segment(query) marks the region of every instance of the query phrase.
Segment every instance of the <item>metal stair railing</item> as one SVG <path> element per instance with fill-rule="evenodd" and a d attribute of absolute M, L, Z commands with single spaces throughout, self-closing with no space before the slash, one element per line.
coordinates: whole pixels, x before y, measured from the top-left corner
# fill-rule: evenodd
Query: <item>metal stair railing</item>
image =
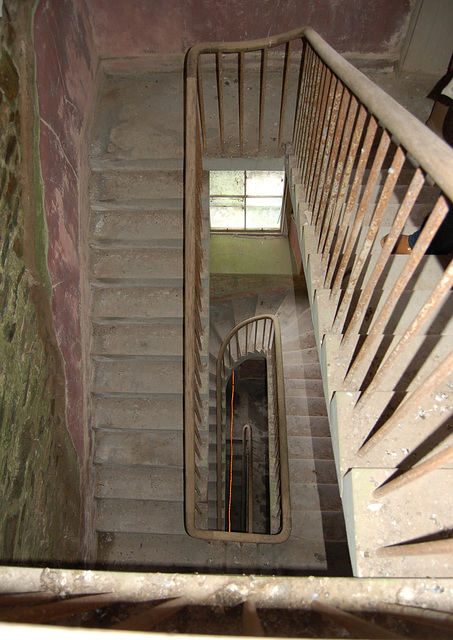
<path fill-rule="evenodd" d="M 196 248 L 200 244 L 200 229 L 202 157 L 207 141 L 202 56 L 214 54 L 217 91 L 217 114 L 209 113 L 209 123 L 218 122 L 218 154 L 226 148 L 224 56 L 230 55 L 237 60 L 237 130 L 239 151 L 244 147 L 244 122 L 251 116 L 256 121 L 259 150 L 266 135 L 264 113 L 269 50 L 284 46 L 279 114 L 275 147 L 283 152 L 288 121 L 295 122 L 287 162 L 287 188 L 291 196 L 293 220 L 306 266 L 310 262 L 312 288 L 317 298 L 324 294 L 330 309 L 330 317 L 320 333 L 338 336 L 337 374 L 329 380 L 331 394 L 344 390 L 358 397 L 352 417 L 365 425 L 360 435 L 350 436 L 352 450 L 379 452 L 398 425 L 396 418 L 413 416 L 422 400 L 427 412 L 436 404 L 436 389 L 446 389 L 452 374 L 451 355 L 411 387 L 395 418 L 370 419 L 368 408 L 376 394 L 385 389 L 389 375 L 403 359 L 414 361 L 410 349 L 436 317 L 450 293 L 453 282 L 453 263 L 446 261 L 441 278 L 427 287 L 427 296 L 401 330 L 401 336 L 380 361 L 379 347 L 399 311 L 398 303 L 421 274 L 429 244 L 445 218 L 453 199 L 453 150 L 331 48 L 310 28 L 303 28 L 270 38 L 242 43 L 210 43 L 197 45 L 188 52 L 186 69 L 185 286 L 186 345 L 185 349 L 186 527 L 193 530 L 194 489 L 190 475 L 194 457 L 195 409 L 197 402 L 195 328 L 200 296 Z M 432 212 L 411 255 L 399 262 L 391 255 L 401 233 L 409 222 L 418 227 L 417 213 L 426 190 L 437 190 Z M 253 51 L 260 57 L 260 78 L 259 99 L 254 116 L 245 111 L 244 80 L 247 57 Z M 287 107 L 291 69 L 299 64 L 296 104 Z M 388 226 L 384 247 L 379 246 L 382 226 Z M 391 271 L 393 284 L 387 289 L 383 283 Z M 452 406 L 445 402 L 445 420 L 452 414 Z M 405 382 L 400 372 L 395 387 Z"/>
<path fill-rule="evenodd" d="M 214 538 L 233 541 L 270 543 L 281 542 L 289 537 L 291 525 L 289 476 L 283 365 L 280 325 L 277 317 L 270 314 L 262 314 L 245 320 L 232 329 L 223 341 L 217 358 L 216 371 L 216 464 L 217 486 L 217 531 L 210 531 Z M 268 407 L 269 449 L 269 474 L 273 476 L 271 484 L 274 488 L 269 500 L 273 507 L 270 519 L 273 524 L 270 535 L 250 532 L 243 533 L 224 531 L 223 517 L 225 501 L 224 488 L 225 484 L 222 472 L 224 468 L 223 453 L 225 449 L 226 407 L 225 390 L 232 370 L 244 361 L 258 354 L 265 356 L 268 363 L 267 371 L 271 378 L 269 384 L 273 389 L 272 397 Z"/>

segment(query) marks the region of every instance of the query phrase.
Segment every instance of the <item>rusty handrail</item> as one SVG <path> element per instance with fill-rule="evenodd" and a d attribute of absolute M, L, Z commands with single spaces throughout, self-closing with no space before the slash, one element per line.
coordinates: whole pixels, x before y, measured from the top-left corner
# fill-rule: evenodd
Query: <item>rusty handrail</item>
<path fill-rule="evenodd" d="M 243 427 L 242 456 L 242 490 L 243 502 L 242 507 L 243 523 L 243 527 L 248 533 L 253 532 L 253 432 L 251 424 L 247 424 Z"/>
<path fill-rule="evenodd" d="M 195 438 L 194 410 L 196 406 L 197 347 L 192 339 L 197 322 L 189 318 L 200 313 L 200 292 L 196 292 L 197 277 L 194 257 L 200 241 L 194 221 L 199 217 L 202 163 L 202 149 L 206 150 L 206 119 L 201 60 L 203 54 L 214 54 L 217 77 L 217 103 L 219 127 L 219 149 L 224 150 L 226 143 L 224 117 L 222 72 L 223 55 L 236 54 L 238 63 L 238 146 L 242 152 L 244 144 L 244 66 L 247 53 L 256 52 L 261 58 L 259 105 L 257 111 L 258 149 L 261 149 L 265 133 L 263 116 L 266 93 L 266 81 L 270 48 L 285 46 L 280 108 L 277 145 L 280 151 L 284 121 L 294 115 L 291 164 L 299 171 L 293 183 L 300 185 L 301 211 L 306 221 L 314 227 L 317 251 L 322 261 L 322 280 L 316 288 L 329 290 L 334 332 L 343 337 L 339 350 L 350 358 L 338 388 L 360 392 L 356 413 L 365 407 L 371 392 L 380 391 L 391 362 L 406 353 L 422 323 L 414 321 L 380 373 L 362 386 L 387 322 L 393 312 L 401 294 L 423 258 L 430 241 L 442 222 L 453 196 L 453 152 L 442 140 L 337 53 L 308 26 L 272 37 L 246 42 L 220 43 L 200 43 L 187 53 L 186 68 L 185 278 L 186 295 L 185 400 L 186 468 L 192 468 L 196 450 L 191 443 Z M 411 212 L 419 192 L 427 183 L 436 185 L 441 191 L 434 214 L 426 225 L 415 249 L 367 334 L 365 345 L 353 352 L 355 336 L 366 314 L 372 294 L 390 259 L 392 249 Z M 390 230 L 387 241 L 363 288 L 360 280 L 392 195 L 409 158 L 418 167 Z M 302 46 L 296 106 L 290 114 L 287 109 L 288 77 L 298 39 Z M 395 145 L 396 150 L 382 191 L 372 212 L 369 231 L 363 241 L 360 234 L 380 176 L 388 165 L 384 164 Z M 445 276 L 423 309 L 423 324 L 431 319 L 446 292 Z M 186 473 L 186 528 L 192 528 L 194 505 L 191 473 Z M 391 419 L 365 446 L 363 452 L 381 440 L 396 422 Z M 452 371 L 448 361 L 429 376 L 430 386 Z M 414 392 L 403 408 L 407 414 L 416 400 Z M 357 253 L 355 247 L 359 241 L 363 243 Z"/>
<path fill-rule="evenodd" d="M 281 334 L 279 321 L 277 317 L 271 314 L 262 314 L 245 320 L 234 327 L 225 338 L 220 348 L 216 365 L 216 465 L 217 487 L 217 531 L 204 532 L 200 537 L 212 537 L 219 540 L 223 540 L 259 542 L 281 542 L 289 537 L 291 518 L 286 419 Z M 277 454 L 280 459 L 280 487 L 279 500 L 281 504 L 281 529 L 274 534 L 240 533 L 222 531 L 222 474 L 223 410 L 222 395 L 226 386 L 223 373 L 232 368 L 257 351 L 272 359 L 275 364 L 275 389 Z M 259 323 L 263 323 L 263 330 L 250 332 L 256 336 L 251 340 L 246 342 L 243 350 L 241 347 L 240 333 L 244 328 L 247 336 L 250 325 L 257 327 Z M 224 361 L 228 353 L 228 366 Z M 234 347 L 230 348 L 233 343 Z"/>

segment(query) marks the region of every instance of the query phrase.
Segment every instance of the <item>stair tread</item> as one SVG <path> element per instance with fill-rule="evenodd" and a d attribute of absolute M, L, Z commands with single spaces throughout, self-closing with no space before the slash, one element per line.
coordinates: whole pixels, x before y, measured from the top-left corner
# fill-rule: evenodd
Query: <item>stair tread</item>
<path fill-rule="evenodd" d="M 119 566 L 140 567 L 147 566 L 156 570 L 160 568 L 164 570 L 190 569 L 197 571 L 202 567 L 231 572 L 254 571 L 274 572 L 280 570 L 326 571 L 324 544 L 313 545 L 313 540 L 304 540 L 292 538 L 278 545 L 228 543 L 202 540 L 183 535 L 114 533 L 99 533 L 98 562 L 109 567 Z"/>
<path fill-rule="evenodd" d="M 183 467 L 161 466 L 157 467 L 130 465 L 120 466 L 116 464 L 109 465 L 105 464 L 101 465 L 97 464 L 96 471 L 95 498 L 101 498 L 174 500 L 176 496 L 183 496 Z"/>
<path fill-rule="evenodd" d="M 149 278 L 181 279 L 183 275 L 183 248 L 117 248 L 105 247 L 105 248 L 91 248 L 88 268 L 90 276 L 96 278 L 113 278 L 117 279 L 124 278 L 132 279 L 145 277 Z"/>
<path fill-rule="evenodd" d="M 435 554 L 411 556 L 398 555 L 389 557 L 378 555 L 378 550 L 383 547 L 432 538 L 439 539 L 440 532 L 451 530 L 453 506 L 453 499 L 450 491 L 439 491 L 439 487 L 449 487 L 452 481 L 453 469 L 438 469 L 386 496 L 374 499 L 373 493 L 377 485 L 381 484 L 393 474 L 396 469 L 368 468 L 352 469 L 344 481 L 345 504 L 354 504 L 354 519 L 349 507 L 345 510 L 346 522 L 353 552 L 351 559 L 357 577 L 387 577 L 424 578 L 428 576 L 439 577 L 451 577 L 453 569 L 453 559 L 451 554 Z"/>
<path fill-rule="evenodd" d="M 106 239 L 113 240 L 146 241 L 150 239 L 158 240 L 177 239 L 183 241 L 183 218 L 182 211 L 166 210 L 144 211 L 122 210 L 120 211 L 92 211 L 90 218 L 89 238 L 99 240 Z"/>
<path fill-rule="evenodd" d="M 142 317 L 146 318 L 167 317 L 183 317 L 183 297 L 182 286 L 167 286 L 160 284 L 153 286 L 146 286 L 142 284 L 134 286 L 126 286 L 121 283 L 116 284 L 110 283 L 103 286 L 94 286 L 91 295 L 92 304 L 91 311 L 92 315 L 106 317 Z"/>
<path fill-rule="evenodd" d="M 105 393 L 117 391 L 139 393 L 143 392 L 154 393 L 182 393 L 182 361 L 145 361 L 137 359 L 133 361 L 121 360 L 93 361 L 92 391 L 98 393 Z"/>
<path fill-rule="evenodd" d="M 171 431 L 165 430 L 155 430 L 146 432 L 128 431 L 105 432 L 97 431 L 95 438 L 95 452 L 94 463 L 99 464 L 139 465 L 148 466 L 183 466 L 183 446 L 180 430 Z"/>
<path fill-rule="evenodd" d="M 92 324 L 91 354 L 109 353 L 137 355 L 183 355 L 183 327 L 181 323 L 175 324 L 167 324 L 161 323 L 150 324 L 102 323 L 104 324 Z"/>
<path fill-rule="evenodd" d="M 170 193 L 172 198 L 183 198 L 183 170 L 165 170 L 160 169 L 150 170 L 112 170 L 101 172 L 92 172 L 89 190 L 90 200 L 95 202 L 128 201 L 132 198 L 136 200 L 144 200 L 150 198 L 165 199 Z"/>
<path fill-rule="evenodd" d="M 182 501 L 136 500 L 107 498 L 109 499 L 97 499 L 96 518 L 96 530 L 110 532 L 145 533 L 164 533 L 171 536 L 185 534 L 184 523 L 184 506 Z"/>

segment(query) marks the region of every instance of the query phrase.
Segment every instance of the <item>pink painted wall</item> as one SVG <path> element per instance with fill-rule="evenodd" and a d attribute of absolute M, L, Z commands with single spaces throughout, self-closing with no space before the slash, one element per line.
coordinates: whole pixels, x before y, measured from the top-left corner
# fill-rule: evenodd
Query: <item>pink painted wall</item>
<path fill-rule="evenodd" d="M 89 0 L 89 7 L 96 40 L 101 56 L 105 57 L 138 56 L 151 53 L 183 53 L 192 45 L 201 41 L 222 41 L 258 38 L 282 32 L 302 26 L 312 26 L 339 52 L 349 52 L 382 54 L 399 52 L 415 0 L 193 0 Z"/>
<path fill-rule="evenodd" d="M 52 306 L 58 343 L 65 363 L 67 398 L 67 420 L 68 428 L 79 457 L 83 461 L 85 445 L 85 432 L 83 403 L 82 338 L 81 316 L 80 312 L 81 296 L 79 233 L 80 210 L 79 197 L 80 180 L 81 136 L 86 110 L 90 102 L 97 57 L 89 20 L 81 0 L 41 0 L 35 13 L 34 34 L 40 127 L 40 147 L 41 165 L 44 188 L 44 200 L 49 236 L 48 265 L 52 286 Z"/>

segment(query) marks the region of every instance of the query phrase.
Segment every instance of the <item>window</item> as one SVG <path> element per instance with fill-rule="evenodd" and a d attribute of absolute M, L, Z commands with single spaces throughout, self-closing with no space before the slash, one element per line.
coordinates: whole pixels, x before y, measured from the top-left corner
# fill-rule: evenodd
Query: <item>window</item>
<path fill-rule="evenodd" d="M 274 171 L 240 170 L 238 171 L 210 171 L 210 210 L 211 230 L 218 231 L 281 231 L 281 215 L 284 184 L 284 171 Z"/>

